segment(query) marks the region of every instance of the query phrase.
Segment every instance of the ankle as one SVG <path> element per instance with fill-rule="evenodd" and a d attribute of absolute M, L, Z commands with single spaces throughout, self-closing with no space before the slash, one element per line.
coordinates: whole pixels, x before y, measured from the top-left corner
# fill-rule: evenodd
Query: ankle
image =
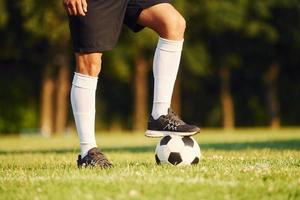
<path fill-rule="evenodd" d="M 83 158 L 88 154 L 89 150 L 94 149 L 92 148 L 97 148 L 97 145 L 95 144 L 82 144 L 81 142 L 80 146 L 81 150 L 81 157 Z"/>
<path fill-rule="evenodd" d="M 151 114 L 152 116 L 155 120 L 159 118 L 159 117 L 163 115 L 167 115 L 168 114 L 168 110 L 170 106 L 170 103 L 166 102 L 158 102 L 153 104 L 152 114 Z"/>

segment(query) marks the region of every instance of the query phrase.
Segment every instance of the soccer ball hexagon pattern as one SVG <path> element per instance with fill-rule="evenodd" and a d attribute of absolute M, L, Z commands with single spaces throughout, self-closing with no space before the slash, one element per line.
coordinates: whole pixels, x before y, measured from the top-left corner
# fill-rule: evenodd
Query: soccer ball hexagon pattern
<path fill-rule="evenodd" d="M 156 147 L 155 154 L 155 159 L 157 164 L 162 164 L 183 165 L 188 165 L 195 164 L 199 163 L 201 157 L 201 153 L 200 148 L 198 144 L 194 139 L 194 138 L 186 136 L 185 137 L 168 135 L 168 136 L 163 137 L 159 142 Z"/>

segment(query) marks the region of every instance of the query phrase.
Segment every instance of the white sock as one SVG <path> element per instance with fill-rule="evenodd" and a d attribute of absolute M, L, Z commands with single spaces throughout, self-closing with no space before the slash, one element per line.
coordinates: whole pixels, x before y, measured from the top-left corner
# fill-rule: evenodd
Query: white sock
<path fill-rule="evenodd" d="M 97 147 L 96 143 L 95 134 L 95 101 L 97 84 L 98 78 L 96 77 L 92 77 L 75 72 L 72 84 L 71 93 L 71 102 L 74 116 L 78 134 L 80 140 L 81 156 L 84 157 L 92 147 Z"/>
<path fill-rule="evenodd" d="M 177 75 L 178 70 L 180 61 L 182 48 L 183 44 L 183 40 L 179 41 L 167 40 L 168 39 L 159 38 L 158 44 L 155 52 L 153 64 L 154 86 L 154 93 L 152 113 L 152 117 L 155 119 L 159 118 L 162 115 L 166 115 L 168 112 L 168 108 L 170 108 L 172 95 L 175 82 Z"/>

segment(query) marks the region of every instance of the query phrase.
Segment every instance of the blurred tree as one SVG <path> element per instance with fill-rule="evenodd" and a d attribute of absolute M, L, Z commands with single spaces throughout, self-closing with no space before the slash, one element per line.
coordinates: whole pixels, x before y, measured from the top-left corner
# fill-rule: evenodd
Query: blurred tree
<path fill-rule="evenodd" d="M 52 79 L 51 67 L 45 66 L 44 73 L 43 73 L 41 90 L 40 109 L 40 128 L 43 135 L 50 135 L 53 131 L 53 126 L 54 128 L 53 121 L 54 116 L 53 111 L 53 100 L 55 85 L 53 78 Z"/>
<path fill-rule="evenodd" d="M 221 1 L 211 0 L 175 0 L 174 5 L 185 17 L 187 24 L 180 75 L 175 86 L 172 104 L 177 112 L 182 109 L 184 119 L 190 122 L 201 123 L 205 126 L 218 126 L 222 125 L 230 128 L 235 125 L 240 126 L 269 125 L 276 128 L 280 125 L 299 125 L 299 107 L 300 89 L 299 85 L 300 43 L 300 7 L 299 0 L 269 0 L 265 1 L 253 0 L 225 0 Z M 47 134 L 65 131 L 67 120 L 69 102 L 68 98 L 70 78 L 70 60 L 69 35 L 67 17 L 59 0 L 48 2 L 40 0 L 28 0 L 18 1 L 0 0 L 0 75 L 0 132 L 15 132 L 26 131 L 38 126 L 39 117 L 41 122 L 41 131 Z M 110 127 L 141 130 L 145 127 L 151 96 L 152 82 L 151 64 L 157 38 L 153 31 L 147 30 L 135 35 L 125 29 L 117 48 L 110 52 L 105 53 L 102 74 L 99 78 L 101 97 L 97 99 L 97 113 L 99 113 L 97 124 L 106 129 Z"/>
<path fill-rule="evenodd" d="M 233 98 L 231 94 L 231 88 L 230 71 L 234 68 L 240 68 L 243 64 L 243 54 L 245 51 L 245 41 L 247 40 L 260 39 L 266 43 L 274 43 L 278 41 L 278 32 L 274 26 L 268 21 L 272 18 L 271 7 L 281 2 L 277 1 L 252 1 L 246 0 L 232 1 L 228 0 L 222 1 L 200 0 L 193 0 L 189 6 L 190 21 L 199 19 L 198 27 L 193 30 L 190 36 L 194 43 L 203 43 L 208 52 L 213 59 L 210 59 L 210 65 L 215 67 L 212 69 L 219 71 L 221 88 L 220 89 L 223 114 L 223 124 L 224 128 L 233 128 L 235 123 L 234 116 Z M 256 48 L 260 45 L 253 43 L 252 49 L 255 51 L 260 50 Z M 199 52 L 195 52 L 189 57 L 196 57 Z M 197 7 L 192 5 L 200 5 Z"/>
<path fill-rule="evenodd" d="M 263 81 L 265 85 L 265 94 L 267 105 L 269 117 L 269 123 L 271 128 L 275 129 L 280 127 L 281 121 L 280 116 L 281 118 L 280 109 L 281 111 L 280 100 L 280 93 L 279 82 L 281 78 L 282 70 L 288 66 L 285 65 L 289 64 L 287 60 L 293 60 L 298 58 L 298 56 L 293 55 L 294 50 L 299 48 L 300 43 L 299 39 L 300 31 L 300 2 L 296 0 L 288 0 L 286 1 L 275 1 L 272 5 L 270 11 L 272 16 L 268 21 L 278 32 L 278 38 L 275 42 L 271 43 L 270 47 L 268 50 L 271 57 L 267 67 L 265 67 L 265 74 L 263 78 Z"/>
<path fill-rule="evenodd" d="M 126 49 L 127 53 L 128 59 L 132 60 L 131 62 L 134 68 L 128 67 L 127 69 L 131 70 L 133 83 L 133 93 L 134 97 L 133 108 L 133 130 L 138 131 L 145 130 L 147 122 L 148 116 L 148 106 L 149 92 L 148 85 L 149 81 L 148 77 L 149 71 L 151 67 L 155 46 L 156 40 L 157 42 L 157 37 L 154 32 L 148 29 L 146 29 L 141 32 L 135 35 L 126 31 L 124 33 L 122 42 L 117 50 L 120 49 Z"/>
<path fill-rule="evenodd" d="M 51 134 L 52 132 L 61 133 L 65 131 L 67 122 L 69 100 L 68 100 L 70 72 L 69 47 L 68 43 L 69 39 L 69 34 L 67 20 L 67 16 L 63 8 L 61 0 L 54 0 L 50 2 L 46 2 L 41 0 L 24 0 L 18 2 L 21 8 L 21 14 L 24 19 L 24 28 L 38 39 L 46 39 L 50 45 L 48 48 L 48 58 L 44 67 L 43 76 L 45 79 L 41 82 L 44 84 L 48 84 L 51 82 L 55 82 L 55 94 L 51 88 L 47 85 L 43 85 L 41 88 L 41 93 L 43 97 L 47 97 L 49 99 L 41 98 L 41 117 L 41 132 L 47 134 Z M 56 80 L 52 74 L 51 76 L 51 68 L 57 68 L 58 77 Z M 55 110 L 53 114 L 48 110 Z"/>
<path fill-rule="evenodd" d="M 137 131 L 141 131 L 145 130 L 146 126 L 148 111 L 148 88 L 148 76 L 149 64 L 142 53 L 141 53 L 137 55 L 136 56 L 134 62 L 135 67 L 134 78 L 134 101 L 133 122 L 133 129 Z"/>
<path fill-rule="evenodd" d="M 278 87 L 277 87 L 279 72 L 279 68 L 278 64 L 274 63 L 275 64 L 272 64 L 266 73 L 264 77 L 265 86 L 266 90 L 266 96 L 268 104 L 268 107 L 270 119 L 270 124 L 271 128 L 276 129 L 278 129 L 280 126 L 279 108 L 278 95 Z"/>
<path fill-rule="evenodd" d="M 0 28 L 6 25 L 8 17 L 7 9 L 5 8 L 7 8 L 6 5 L 6 0 L 0 0 Z"/>
<path fill-rule="evenodd" d="M 38 85 L 38 81 L 34 78 L 37 73 L 39 73 L 39 69 L 34 66 L 29 65 L 38 61 L 30 57 L 31 53 L 35 53 L 37 51 L 44 51 L 39 45 L 43 42 L 41 40 L 40 43 L 36 42 L 36 49 L 32 49 L 29 53 L 29 47 L 32 43 L 32 37 L 23 29 L 23 19 L 20 13 L 20 8 L 17 1 L 12 1 L 2 0 L 0 6 L 0 16 L 1 20 L 0 29 L 0 35 L 1 41 L 0 46 L 0 83 L 1 87 L 0 100 L 0 131 L 6 133 L 13 133 L 27 131 L 34 131 L 32 127 L 36 127 L 38 117 L 37 112 L 38 109 L 36 105 L 37 100 L 36 95 L 36 89 Z"/>

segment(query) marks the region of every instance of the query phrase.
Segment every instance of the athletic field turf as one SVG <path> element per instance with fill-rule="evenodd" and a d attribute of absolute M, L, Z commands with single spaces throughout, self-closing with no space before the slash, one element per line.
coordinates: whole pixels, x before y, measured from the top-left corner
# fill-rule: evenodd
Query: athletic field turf
<path fill-rule="evenodd" d="M 234 132 L 224 132 L 216 130 L 206 130 L 195 138 L 200 144 L 203 156 L 201 162 L 196 166 L 177 167 L 169 166 L 156 166 L 154 159 L 154 149 L 158 139 L 147 139 L 141 134 L 99 134 L 97 140 L 102 149 L 116 166 L 112 169 L 107 170 L 93 169 L 87 169 L 81 170 L 77 169 L 75 161 L 77 157 L 78 147 L 78 139 L 73 135 L 59 137 L 47 138 L 36 136 L 0 136 L 0 199 L 29 199 L 33 200 L 44 199 L 99 199 L 103 200 L 114 199 L 130 199 L 169 200 L 176 199 L 180 200 L 217 199 L 270 199 L 274 200 L 295 199 L 300 199 L 300 129 L 288 129 L 274 132 L 266 130 L 238 130 Z"/>

